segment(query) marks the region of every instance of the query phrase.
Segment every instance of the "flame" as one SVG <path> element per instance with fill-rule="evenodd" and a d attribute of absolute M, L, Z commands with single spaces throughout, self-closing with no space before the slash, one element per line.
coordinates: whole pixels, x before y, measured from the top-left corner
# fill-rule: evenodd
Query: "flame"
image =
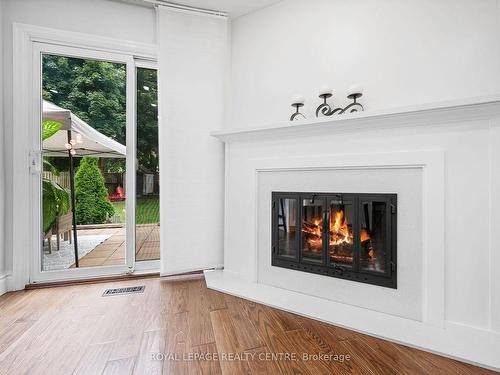
<path fill-rule="evenodd" d="M 341 210 L 333 212 L 330 212 L 330 246 L 345 244 L 353 244 L 353 236 L 352 232 L 349 228 L 347 220 L 344 214 L 344 210 Z"/>
<path fill-rule="evenodd" d="M 363 242 L 371 239 L 371 238 L 367 230 L 368 229 L 362 228 L 361 231 L 360 238 L 361 242 Z"/>
<path fill-rule="evenodd" d="M 348 222 L 343 209 L 336 211 L 330 211 L 330 217 L 329 230 L 330 234 L 329 241 L 329 246 L 352 245 L 353 243 L 353 233 L 349 226 Z M 311 221 L 304 221 L 302 225 L 302 232 L 304 233 L 305 245 L 304 250 L 310 251 L 314 253 L 320 253 L 322 250 L 322 233 L 323 223 L 321 219 L 317 218 Z M 332 250 L 335 252 L 330 255 L 337 260 L 352 262 L 352 256 L 348 255 L 337 254 L 337 250 Z M 360 234 L 360 242 L 370 241 L 371 237 L 367 229 L 362 228 Z M 374 254 L 373 248 L 370 247 L 368 254 L 369 258 L 373 258 Z"/>
<path fill-rule="evenodd" d="M 303 233 L 306 235 L 304 236 L 307 246 L 306 250 L 309 250 L 313 252 L 322 252 L 322 224 L 323 224 L 321 219 L 316 219 L 312 222 L 303 222 L 302 229 Z"/>

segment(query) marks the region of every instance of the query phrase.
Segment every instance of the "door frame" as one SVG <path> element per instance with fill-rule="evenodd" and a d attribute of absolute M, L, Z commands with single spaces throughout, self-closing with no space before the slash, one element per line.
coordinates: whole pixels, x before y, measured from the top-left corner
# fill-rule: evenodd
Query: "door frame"
<path fill-rule="evenodd" d="M 49 45 L 55 48 L 78 50 L 82 54 L 91 54 L 113 56 L 127 59 L 127 146 L 127 170 L 134 171 L 133 177 L 126 180 L 126 190 L 133 199 L 127 199 L 126 207 L 133 212 L 135 207 L 135 186 L 132 185 L 135 180 L 135 111 L 135 59 L 156 61 L 156 47 L 152 45 L 62 30 L 15 23 L 13 27 L 13 121 L 13 187 L 12 248 L 12 272 L 9 290 L 19 290 L 24 288 L 26 284 L 37 281 L 52 281 L 61 279 L 58 274 L 48 275 L 41 280 L 34 280 L 33 275 L 37 276 L 33 271 L 33 255 L 40 252 L 40 224 L 39 206 L 37 216 L 32 213 L 37 202 L 36 195 L 41 191 L 33 192 L 33 180 L 37 178 L 38 171 L 41 167 L 40 154 L 35 147 L 36 135 L 40 130 L 40 101 L 25 98 L 35 98 L 39 84 L 35 80 L 37 70 L 35 55 L 38 44 Z M 71 279 L 77 279 L 103 275 L 102 271 L 82 268 L 73 273 Z M 135 220 L 127 220 L 127 234 L 135 235 Z M 130 261 L 122 271 L 133 272 L 133 259 L 129 256 Z M 127 254 L 135 246 L 135 242 L 128 239 Z M 129 77 L 133 77 L 133 86 L 129 84 Z M 116 271 L 115 267 L 109 266 L 111 270 Z"/>

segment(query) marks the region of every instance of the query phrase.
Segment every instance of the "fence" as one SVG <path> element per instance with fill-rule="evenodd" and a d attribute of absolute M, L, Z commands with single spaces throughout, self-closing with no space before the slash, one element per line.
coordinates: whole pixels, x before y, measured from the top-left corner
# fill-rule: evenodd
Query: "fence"
<path fill-rule="evenodd" d="M 60 185 L 62 187 L 66 189 L 70 189 L 70 179 L 69 172 L 60 172 L 58 176 L 49 171 L 43 171 L 43 175 L 42 173 L 43 178 L 48 180 L 53 181 Z"/>

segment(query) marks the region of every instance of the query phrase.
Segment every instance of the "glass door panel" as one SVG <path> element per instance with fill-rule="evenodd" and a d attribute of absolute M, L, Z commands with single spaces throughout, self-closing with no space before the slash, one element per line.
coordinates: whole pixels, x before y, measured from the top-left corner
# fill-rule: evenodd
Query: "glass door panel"
<path fill-rule="evenodd" d="M 382 201 L 381 202 L 373 201 L 361 201 L 360 208 L 360 228 L 360 259 L 359 266 L 360 270 L 382 273 L 387 273 L 387 252 L 389 244 L 387 234 L 387 203 Z"/>
<path fill-rule="evenodd" d="M 136 157 L 137 162 L 136 177 L 136 236 L 135 261 L 160 260 L 160 228 L 159 205 L 159 163 L 158 138 L 157 75 L 157 70 L 139 67 L 136 71 L 137 77 L 137 103 L 136 107 L 137 131 L 136 142 L 137 146 Z"/>
<path fill-rule="evenodd" d="M 297 245 L 297 199 L 291 198 L 279 198 L 277 204 L 278 202 L 278 254 L 285 257 L 296 258 L 298 246 Z"/>
<path fill-rule="evenodd" d="M 89 58 L 73 57 L 49 53 L 41 53 L 42 74 L 41 79 L 42 110 L 41 119 L 41 138 L 43 166 L 41 188 L 41 271 L 59 271 L 76 268 L 122 265 L 126 265 L 126 223 L 125 200 L 127 105 L 127 64 Z"/>
<path fill-rule="evenodd" d="M 318 197 L 310 199 L 302 199 L 301 218 L 302 258 L 314 261 L 322 261 L 323 255 L 323 210 L 324 200 Z"/>
<path fill-rule="evenodd" d="M 355 247 L 354 240 L 354 224 L 353 222 L 355 206 L 352 200 L 343 198 L 345 197 L 340 195 L 336 198 L 329 200 L 329 222 L 328 245 L 330 262 L 345 265 L 352 266 L 354 261 L 354 251 Z"/>

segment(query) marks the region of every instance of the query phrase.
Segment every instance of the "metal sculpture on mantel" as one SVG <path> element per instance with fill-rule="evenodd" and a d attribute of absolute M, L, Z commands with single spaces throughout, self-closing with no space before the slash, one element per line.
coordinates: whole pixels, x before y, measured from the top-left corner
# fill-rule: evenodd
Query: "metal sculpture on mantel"
<path fill-rule="evenodd" d="M 362 89 L 356 86 L 352 86 L 349 90 L 347 98 L 354 101 L 345 107 L 332 108 L 327 102 L 328 98 L 332 97 L 332 90 L 327 87 L 322 88 L 319 94 L 319 98 L 323 99 L 323 103 L 319 105 L 316 111 L 316 117 L 320 117 L 320 115 L 327 116 L 331 116 L 335 114 L 351 113 L 355 112 L 364 111 L 364 107 L 356 100 L 362 96 Z"/>
<path fill-rule="evenodd" d="M 330 116 L 337 114 L 351 113 L 364 111 L 364 106 L 357 101 L 363 95 L 362 90 L 358 85 L 349 87 L 347 98 L 353 101 L 347 105 L 348 106 L 335 108 L 326 101 L 333 96 L 332 89 L 328 87 L 323 86 L 319 93 L 319 97 L 324 101 L 316 108 L 316 117 L 326 116 Z M 300 112 L 300 108 L 304 106 L 304 97 L 300 95 L 296 95 L 292 98 L 292 102 L 291 106 L 295 108 L 295 112 L 290 116 L 290 121 L 302 120 L 306 119 L 306 116 Z"/>

